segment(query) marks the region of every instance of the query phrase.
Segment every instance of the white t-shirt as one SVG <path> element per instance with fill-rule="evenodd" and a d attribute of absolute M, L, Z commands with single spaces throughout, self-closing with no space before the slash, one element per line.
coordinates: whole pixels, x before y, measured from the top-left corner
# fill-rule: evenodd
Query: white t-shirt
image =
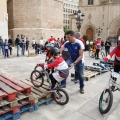
<path fill-rule="evenodd" d="M 42 39 L 40 41 L 40 45 L 44 45 L 44 43 Z"/>
<path fill-rule="evenodd" d="M 33 44 L 35 44 L 35 40 L 33 38 L 32 43 Z"/>

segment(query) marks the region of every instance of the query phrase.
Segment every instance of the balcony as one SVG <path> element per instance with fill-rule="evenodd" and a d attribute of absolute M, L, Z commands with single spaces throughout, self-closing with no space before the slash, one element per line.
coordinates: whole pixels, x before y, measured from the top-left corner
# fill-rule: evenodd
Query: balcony
<path fill-rule="evenodd" d="M 102 5 L 103 4 L 115 4 L 120 3 L 120 0 L 100 0 L 100 4 Z"/>

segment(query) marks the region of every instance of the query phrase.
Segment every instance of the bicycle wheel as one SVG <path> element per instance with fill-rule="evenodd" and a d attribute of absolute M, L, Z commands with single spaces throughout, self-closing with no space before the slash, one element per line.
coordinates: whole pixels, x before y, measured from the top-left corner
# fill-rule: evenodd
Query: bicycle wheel
<path fill-rule="evenodd" d="M 32 70 L 31 77 L 30 76 L 32 84 L 36 87 L 41 87 L 42 86 L 44 82 L 44 78 L 42 72 L 41 74 L 38 70 L 34 70 L 33 72 Z"/>
<path fill-rule="evenodd" d="M 104 52 L 101 52 L 101 55 L 103 59 L 106 57 Z"/>
<path fill-rule="evenodd" d="M 53 98 L 58 104 L 63 105 L 67 104 L 69 101 L 69 96 L 65 90 L 58 88 L 57 88 L 55 92 L 53 94 Z"/>
<path fill-rule="evenodd" d="M 92 58 L 96 57 L 95 56 L 95 51 L 91 50 L 89 50 L 89 56 Z"/>
<path fill-rule="evenodd" d="M 111 91 L 109 90 L 111 89 L 105 89 L 107 90 L 103 91 L 100 97 L 99 102 L 99 110 L 101 114 L 107 114 L 105 113 L 109 112 L 110 108 L 111 109 L 113 101 L 113 95 Z"/>

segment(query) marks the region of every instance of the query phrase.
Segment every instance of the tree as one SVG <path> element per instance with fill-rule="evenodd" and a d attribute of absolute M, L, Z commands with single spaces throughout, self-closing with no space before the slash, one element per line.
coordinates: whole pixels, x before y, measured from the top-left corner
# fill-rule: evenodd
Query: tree
<path fill-rule="evenodd" d="M 65 27 L 64 25 L 64 33 L 66 34 L 69 30 L 66 25 Z"/>

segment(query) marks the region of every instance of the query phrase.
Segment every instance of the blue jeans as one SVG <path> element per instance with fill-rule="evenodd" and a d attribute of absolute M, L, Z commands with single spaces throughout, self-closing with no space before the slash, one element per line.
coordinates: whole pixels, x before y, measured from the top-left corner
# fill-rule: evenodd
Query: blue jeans
<path fill-rule="evenodd" d="M 106 57 L 110 52 L 110 48 L 106 48 L 108 49 L 105 49 Z"/>
<path fill-rule="evenodd" d="M 78 62 L 75 66 L 74 68 L 75 68 L 76 75 L 75 76 L 78 80 L 79 78 L 79 82 L 80 88 L 83 88 L 84 86 L 84 63 L 82 63 Z M 68 65 L 68 66 L 72 63 L 74 62 L 71 58 L 66 61 L 66 62 Z M 61 85 L 66 85 L 66 79 L 64 79 L 61 83 Z"/>
<path fill-rule="evenodd" d="M 8 49 L 5 49 L 5 52 L 4 57 L 9 57 Z"/>
<path fill-rule="evenodd" d="M 26 54 L 25 53 L 25 50 L 26 46 L 24 43 L 22 46 L 22 55 Z"/>
<path fill-rule="evenodd" d="M 0 53 L 1 55 L 1 50 L 2 48 L 2 53 L 4 56 L 4 47 L 2 46 L 0 46 Z"/>
<path fill-rule="evenodd" d="M 19 56 L 19 53 L 20 45 L 16 45 L 17 49 L 17 56 Z"/>

